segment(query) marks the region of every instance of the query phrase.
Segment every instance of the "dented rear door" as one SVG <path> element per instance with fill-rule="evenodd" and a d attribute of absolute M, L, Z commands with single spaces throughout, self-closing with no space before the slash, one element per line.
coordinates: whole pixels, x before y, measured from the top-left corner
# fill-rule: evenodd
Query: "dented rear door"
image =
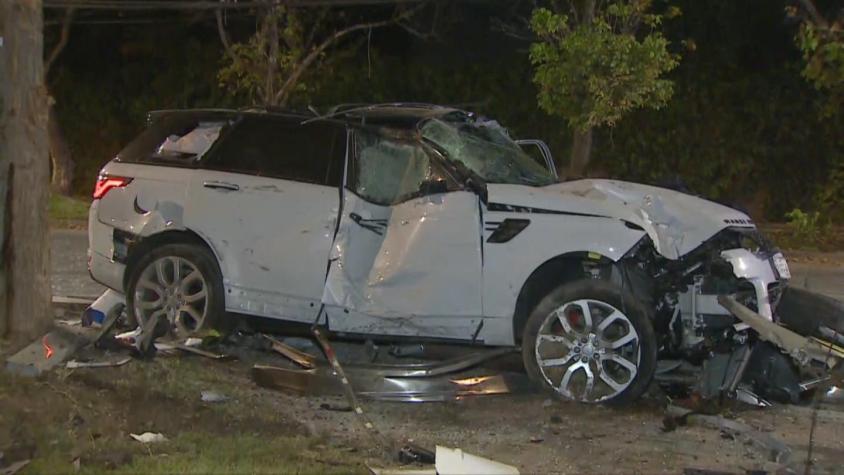
<path fill-rule="evenodd" d="M 311 321 L 315 318 L 323 291 L 327 263 L 339 210 L 339 188 L 345 151 L 345 131 L 325 124 L 300 125 L 299 121 L 248 117 L 226 136 L 205 168 L 196 172 L 190 187 L 186 225 L 207 239 L 217 254 L 223 271 L 227 310 L 292 320 Z"/>

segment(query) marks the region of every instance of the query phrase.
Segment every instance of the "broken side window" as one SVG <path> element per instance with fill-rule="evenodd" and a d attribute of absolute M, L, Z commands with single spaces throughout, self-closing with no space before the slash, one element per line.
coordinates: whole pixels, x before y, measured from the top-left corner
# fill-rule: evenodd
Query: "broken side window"
<path fill-rule="evenodd" d="M 358 134 L 356 142 L 356 162 L 355 177 L 352 187 L 355 193 L 371 202 L 384 205 L 396 204 L 419 194 L 424 183 L 444 179 L 432 165 L 431 159 L 419 142 L 407 141 L 388 138 L 371 132 L 363 131 Z"/>
<path fill-rule="evenodd" d="M 168 155 L 176 158 L 185 157 L 201 159 L 218 138 L 225 123 L 215 122 L 200 122 L 197 127 L 183 135 L 173 134 L 167 137 L 157 150 L 155 155 L 162 156 Z"/>
<path fill-rule="evenodd" d="M 175 113 L 165 115 L 157 119 L 122 150 L 117 157 L 117 161 L 128 162 L 153 163 L 165 165 L 186 166 L 195 166 L 206 154 L 220 137 L 223 130 L 232 123 L 232 118 L 219 116 L 213 117 L 202 117 L 192 114 Z"/>
<path fill-rule="evenodd" d="M 323 185 L 337 186 L 342 176 L 342 163 L 345 151 L 345 129 L 329 123 L 317 123 L 301 124 L 301 119 L 293 118 L 250 116 L 238 123 L 216 148 L 206 166 L 210 169 L 277 178 Z"/>

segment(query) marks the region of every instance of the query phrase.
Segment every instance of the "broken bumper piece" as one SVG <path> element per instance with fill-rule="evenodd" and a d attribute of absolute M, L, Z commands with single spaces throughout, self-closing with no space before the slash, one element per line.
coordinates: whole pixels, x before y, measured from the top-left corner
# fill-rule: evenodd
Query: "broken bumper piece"
<path fill-rule="evenodd" d="M 361 397 L 374 400 L 400 402 L 440 402 L 460 399 L 471 396 L 529 392 L 531 386 L 525 375 L 514 373 L 449 378 L 445 377 L 428 378 L 408 377 L 384 377 L 379 369 L 360 367 L 346 368 L 346 372 L 356 394 Z M 310 369 L 293 369 L 273 366 L 257 365 L 252 368 L 253 379 L 259 386 L 290 392 L 301 395 L 344 395 L 342 382 L 329 368 L 322 366 Z"/>

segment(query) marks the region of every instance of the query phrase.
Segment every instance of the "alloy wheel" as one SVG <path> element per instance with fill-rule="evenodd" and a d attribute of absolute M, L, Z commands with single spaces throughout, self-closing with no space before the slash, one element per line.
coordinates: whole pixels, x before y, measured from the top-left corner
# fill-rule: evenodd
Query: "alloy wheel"
<path fill-rule="evenodd" d="M 565 303 L 548 314 L 539 329 L 535 344 L 535 358 L 542 376 L 555 391 L 569 399 L 593 403 L 609 400 L 619 395 L 632 384 L 637 375 L 641 356 L 641 347 L 638 333 L 628 317 L 615 307 L 605 302 L 589 299 L 582 299 Z"/>
<path fill-rule="evenodd" d="M 165 317 L 180 335 L 186 335 L 203 328 L 209 310 L 208 293 L 208 286 L 205 278 L 197 266 L 188 260 L 177 256 L 165 256 L 157 259 L 148 264 L 142 271 L 135 287 L 134 310 L 139 324 L 142 325 L 151 318 Z"/>

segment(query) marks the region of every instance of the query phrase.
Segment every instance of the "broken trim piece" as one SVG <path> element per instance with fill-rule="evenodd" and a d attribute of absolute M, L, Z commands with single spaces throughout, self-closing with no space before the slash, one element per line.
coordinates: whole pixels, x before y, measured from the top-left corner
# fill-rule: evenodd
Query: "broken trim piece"
<path fill-rule="evenodd" d="M 263 336 L 271 343 L 272 350 L 284 356 L 304 368 L 309 369 L 315 368 L 317 364 L 314 356 L 292 347 L 273 337 L 264 334 Z"/>
<path fill-rule="evenodd" d="M 525 375 L 511 373 L 455 378 L 411 378 L 385 377 L 363 369 L 349 369 L 347 380 L 356 395 L 366 399 L 389 402 L 442 402 L 462 399 L 468 396 L 479 396 L 530 392 L 532 388 Z M 289 392 L 300 395 L 341 396 L 346 392 L 343 382 L 335 375 L 329 367 L 323 366 L 308 370 L 287 368 L 263 365 L 255 365 L 252 369 L 253 380 L 260 386 Z"/>
<path fill-rule="evenodd" d="M 735 298 L 720 294 L 717 301 L 726 309 L 757 332 L 761 338 L 774 344 L 805 366 L 811 360 L 819 361 L 831 368 L 837 364 L 836 359 L 844 359 L 844 353 L 833 345 L 814 338 L 810 339 L 802 336 L 769 320 L 739 303 Z"/>

